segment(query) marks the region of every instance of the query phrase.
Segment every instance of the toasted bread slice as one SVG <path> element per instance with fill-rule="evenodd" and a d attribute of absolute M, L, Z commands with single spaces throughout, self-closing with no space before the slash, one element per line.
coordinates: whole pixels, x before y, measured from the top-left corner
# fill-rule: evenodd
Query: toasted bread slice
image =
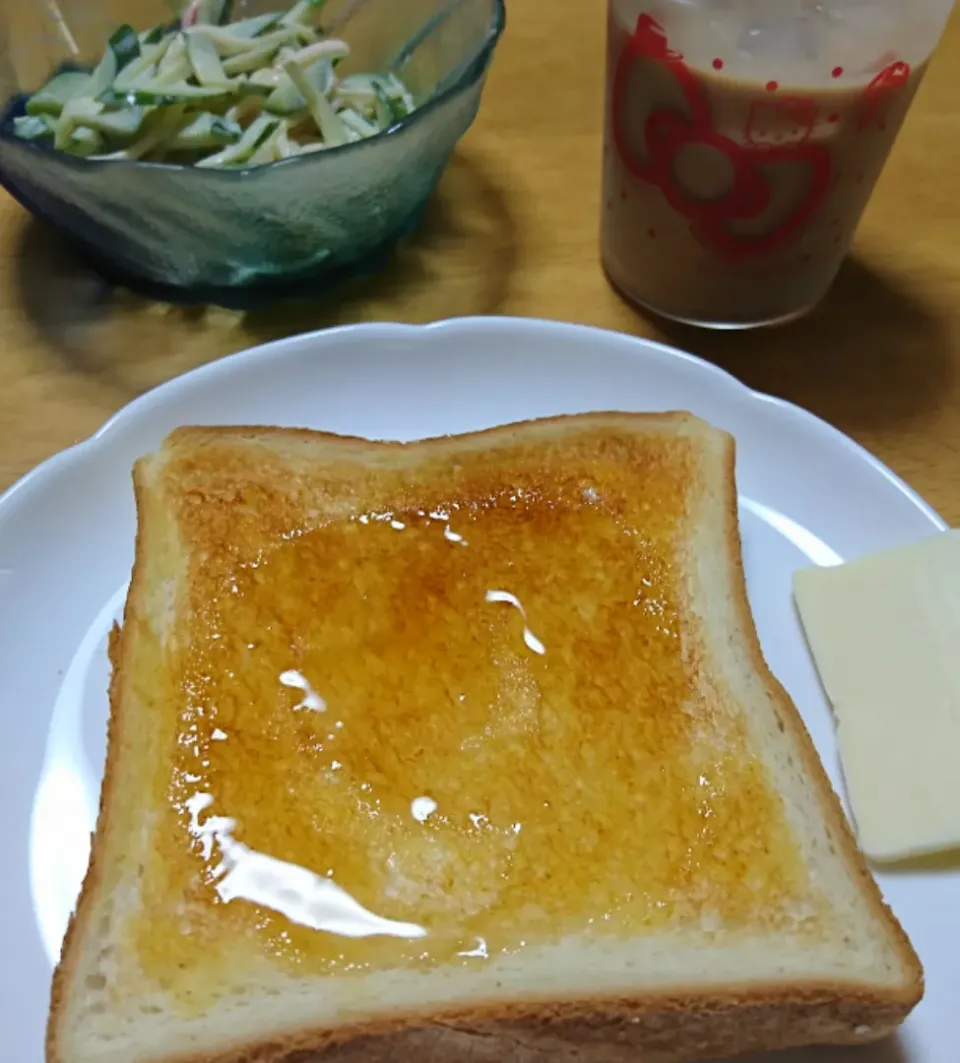
<path fill-rule="evenodd" d="M 671 1063 L 814 1042 L 861 1042 L 886 1035 L 922 996 L 922 967 L 867 871 L 795 707 L 766 667 L 748 608 L 740 555 L 732 438 L 691 416 L 604 413 L 551 419 L 404 445 L 269 428 L 182 428 L 134 469 L 139 522 L 135 566 L 122 629 L 114 640 L 107 768 L 91 864 L 53 982 L 48 1063 L 291 1063 L 309 1058 L 338 1063 L 572 1060 Z"/>

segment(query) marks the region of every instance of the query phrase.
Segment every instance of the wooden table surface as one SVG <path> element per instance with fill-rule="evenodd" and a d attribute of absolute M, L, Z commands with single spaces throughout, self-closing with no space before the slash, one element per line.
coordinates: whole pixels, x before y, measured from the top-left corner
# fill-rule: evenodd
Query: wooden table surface
<path fill-rule="evenodd" d="M 813 411 L 858 440 L 909 481 L 950 523 L 960 523 L 960 176 L 960 16 L 955 17 L 921 88 L 859 232 L 851 255 L 826 303 L 809 318 L 779 330 L 746 334 L 713 334 L 647 321 L 609 289 L 598 264 L 598 235 L 604 0 L 575 3 L 511 0 L 506 33 L 499 47 L 478 120 L 461 145 L 418 234 L 399 251 L 386 271 L 316 303 L 247 313 L 173 308 L 109 289 L 64 247 L 60 240 L 0 191 L 0 490 L 44 458 L 95 431 L 110 414 L 146 389 L 226 353 L 294 333 L 347 322 L 390 319 L 417 322 L 463 314 L 529 315 L 588 323 L 665 340 L 713 360 L 755 388 L 784 397 Z"/>

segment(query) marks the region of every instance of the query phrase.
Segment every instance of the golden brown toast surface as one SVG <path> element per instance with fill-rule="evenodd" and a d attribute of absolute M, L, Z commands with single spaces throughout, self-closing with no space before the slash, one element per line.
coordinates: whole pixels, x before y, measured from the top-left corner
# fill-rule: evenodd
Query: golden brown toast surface
<path fill-rule="evenodd" d="M 698 683 L 700 638 L 685 582 L 700 486 L 692 442 L 682 431 L 644 436 L 597 425 L 573 437 L 482 447 L 464 441 L 435 447 L 339 442 L 328 463 L 311 470 L 296 458 L 296 432 L 289 448 L 259 446 L 253 433 L 177 434 L 163 461 L 137 471 L 142 519 L 146 495 L 171 513 L 188 574 L 172 595 L 171 627 L 139 664 L 167 708 L 157 734 L 143 807 L 158 809 L 141 881 L 142 904 L 131 934 L 143 971 L 173 992 L 214 992 L 219 970 L 253 950 L 287 968 L 316 972 L 464 963 L 581 933 L 621 935 L 671 927 L 774 927 L 795 919 L 797 902 L 815 899 L 773 781 L 748 748 L 737 706 Z M 330 879 L 376 916 L 426 929 L 427 936 L 348 937 L 295 924 L 275 906 L 222 898 L 224 845 L 236 845 Z M 209 830 L 213 816 L 232 820 L 227 843 Z M 730 443 L 727 490 L 735 506 Z"/>

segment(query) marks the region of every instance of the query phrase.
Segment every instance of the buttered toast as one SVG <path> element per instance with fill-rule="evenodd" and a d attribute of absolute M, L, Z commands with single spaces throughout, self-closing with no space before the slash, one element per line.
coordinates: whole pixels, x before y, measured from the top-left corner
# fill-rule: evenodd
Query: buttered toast
<path fill-rule="evenodd" d="M 922 968 L 862 861 L 795 707 L 765 666 L 748 607 L 740 556 L 732 438 L 690 415 L 600 414 L 563 417 L 403 445 L 274 428 L 180 428 L 134 470 L 138 520 L 136 560 L 121 631 L 115 633 L 107 766 L 91 863 L 53 982 L 47 1063 L 415 1063 L 524 1063 L 542 1060 L 675 1063 L 809 1043 L 869 1041 L 890 1032 L 922 996 Z"/>

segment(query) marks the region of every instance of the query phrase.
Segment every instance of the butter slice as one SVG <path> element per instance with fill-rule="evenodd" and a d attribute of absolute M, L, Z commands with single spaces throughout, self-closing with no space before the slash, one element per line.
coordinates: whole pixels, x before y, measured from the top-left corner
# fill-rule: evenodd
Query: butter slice
<path fill-rule="evenodd" d="M 833 567 L 802 569 L 794 576 L 794 596 L 807 639 L 826 694 L 834 707 L 841 764 L 862 850 L 875 861 L 892 861 L 960 847 L 960 531 L 950 531 L 919 542 Z"/>

